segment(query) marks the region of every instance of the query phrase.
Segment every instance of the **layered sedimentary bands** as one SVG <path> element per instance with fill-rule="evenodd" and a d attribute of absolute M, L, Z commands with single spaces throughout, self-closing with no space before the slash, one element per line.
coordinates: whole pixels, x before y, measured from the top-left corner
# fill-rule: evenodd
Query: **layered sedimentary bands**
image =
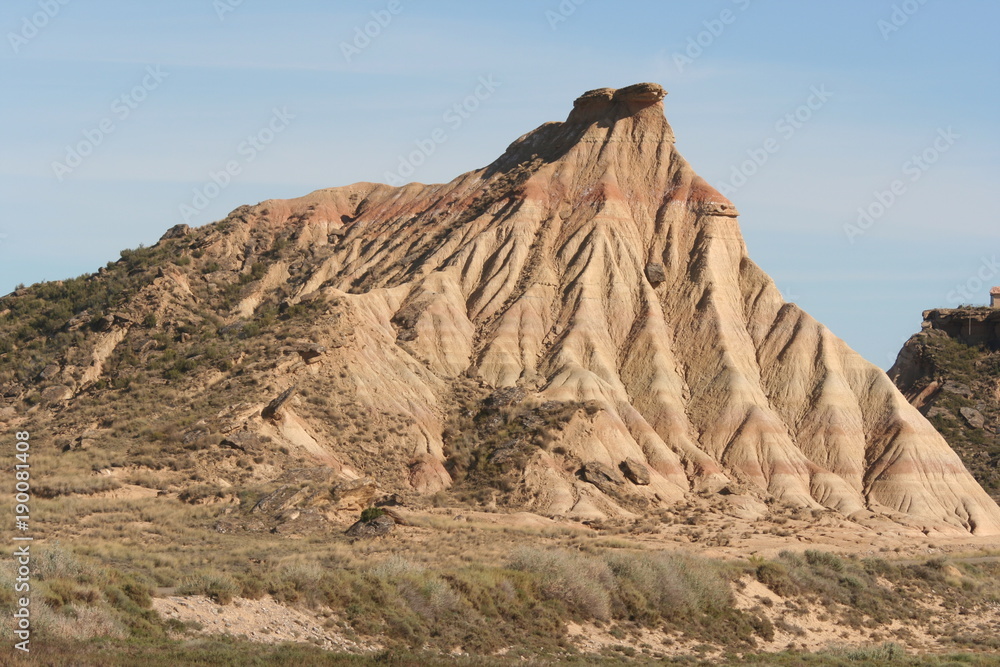
<path fill-rule="evenodd" d="M 581 518 L 628 515 L 703 492 L 835 511 L 856 519 L 879 516 L 928 530 L 1000 533 L 1000 511 L 933 427 L 900 393 L 886 375 L 795 305 L 784 301 L 770 278 L 748 258 L 733 204 L 702 180 L 677 152 L 658 84 L 590 91 L 579 98 L 566 121 L 546 124 L 520 138 L 493 164 L 441 185 L 410 184 L 400 188 L 362 183 L 240 209 L 222 223 L 197 230 L 177 230 L 172 241 L 198 248 L 198 258 L 248 278 L 228 321 L 251 320 L 265 304 L 335 303 L 313 322 L 313 342 L 325 348 L 321 364 L 306 364 L 301 377 L 326 377 L 372 418 L 373 444 L 360 451 L 291 404 L 264 418 L 249 410 L 245 428 L 304 447 L 346 475 L 377 475 L 384 490 L 431 493 L 453 486 L 472 464 L 455 462 L 463 450 L 454 425 L 484 406 L 527 414 L 513 442 L 485 440 L 489 450 L 472 452 L 482 470 L 516 450 L 517 472 L 493 499 L 544 514 Z M 175 266 L 152 288 L 173 294 L 173 306 L 155 306 L 167 320 L 189 305 L 203 277 Z M 558 426 L 545 433 L 531 426 L 558 412 Z M 468 423 L 489 435 L 485 417 Z M 306 381 L 274 375 L 279 386 Z M 514 445 L 533 433 L 527 449 Z M 463 391 L 480 401 L 471 409 Z"/>

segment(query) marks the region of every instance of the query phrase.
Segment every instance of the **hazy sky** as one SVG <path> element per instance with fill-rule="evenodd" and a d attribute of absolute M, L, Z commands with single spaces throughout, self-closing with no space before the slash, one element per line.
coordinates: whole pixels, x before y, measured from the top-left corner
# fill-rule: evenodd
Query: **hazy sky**
<path fill-rule="evenodd" d="M 1000 284 L 998 208 L 991 195 L 1000 179 L 1000 40 L 1000 4 L 993 0 L 797 0 L 639 1 L 571 0 L 489 2 L 189 0 L 151 3 L 71 0 L 7 0 L 0 11 L 3 102 L 0 106 L 0 294 L 24 284 L 93 272 L 126 248 L 153 243 L 173 224 L 208 224 L 240 205 L 358 181 L 386 181 L 408 154 L 440 128 L 444 137 L 409 179 L 436 183 L 490 163 L 512 140 L 546 121 L 565 119 L 575 97 L 588 89 L 654 80 L 669 89 L 666 110 L 683 154 L 701 174 L 735 200 L 751 257 L 773 277 L 781 290 L 875 363 L 886 368 L 927 308 L 986 302 L 989 285 Z M 453 107 L 479 92 L 477 100 L 459 115 Z"/>

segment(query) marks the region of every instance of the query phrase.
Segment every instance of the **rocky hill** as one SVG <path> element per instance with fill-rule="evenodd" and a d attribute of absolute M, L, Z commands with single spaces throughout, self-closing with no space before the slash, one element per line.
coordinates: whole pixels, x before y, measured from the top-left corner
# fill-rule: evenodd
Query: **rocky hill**
<path fill-rule="evenodd" d="M 968 308 L 925 310 L 922 330 L 907 341 L 888 374 L 911 403 L 925 415 L 946 438 L 981 485 L 996 499 L 1000 499 L 1000 374 L 1000 309 Z"/>
<path fill-rule="evenodd" d="M 1000 511 L 940 435 L 882 372 L 795 305 L 785 302 L 769 277 L 748 258 L 733 204 L 702 180 L 676 150 L 658 84 L 585 92 L 565 121 L 548 123 L 516 140 L 496 162 L 444 184 L 394 187 L 364 182 L 239 208 L 222 221 L 197 229 L 175 226 L 153 247 L 129 251 L 94 275 L 20 289 L 0 301 L 2 420 L 37 433 L 51 444 L 52 460 L 35 468 L 42 494 L 157 493 L 193 503 L 229 502 L 218 530 L 307 532 L 327 526 L 337 511 L 371 504 L 470 503 L 585 521 L 669 511 L 691 495 L 703 494 L 759 517 L 774 503 L 861 521 L 880 517 L 926 532 L 1000 534 Z"/>

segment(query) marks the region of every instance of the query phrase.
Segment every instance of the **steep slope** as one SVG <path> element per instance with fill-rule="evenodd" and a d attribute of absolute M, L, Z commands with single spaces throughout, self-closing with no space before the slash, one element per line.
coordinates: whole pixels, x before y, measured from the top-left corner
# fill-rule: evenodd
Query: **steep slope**
<path fill-rule="evenodd" d="M 30 386 L 24 371 L 9 394 L 36 401 L 78 396 L 110 373 L 139 376 L 154 358 L 170 382 L 189 381 L 189 406 L 228 390 L 230 410 L 203 419 L 207 430 L 266 438 L 346 478 L 374 475 L 384 490 L 402 494 L 442 492 L 579 519 L 632 515 L 672 504 L 694 492 L 725 494 L 740 503 L 753 498 L 842 513 L 858 520 L 880 515 L 920 529 L 1000 534 L 1000 512 L 943 439 L 878 368 L 868 363 L 798 307 L 784 302 L 771 280 L 747 256 L 734 205 L 703 181 L 675 150 L 673 132 L 663 113 L 661 86 L 641 85 L 586 92 L 563 123 L 548 123 L 516 140 L 495 163 L 442 185 L 410 184 L 400 188 L 362 183 L 240 209 L 224 221 L 201 230 L 176 228 L 152 252 L 151 267 L 106 273 L 150 277 L 121 300 L 105 332 L 76 341 L 53 365 L 53 379 Z M 204 359 L 219 335 L 236 350 L 211 369 L 193 370 L 175 359 Z M 264 459 L 253 475 L 272 481 L 285 464 Z M 284 397 L 262 412 L 268 401 L 293 385 L 308 392 L 307 402 Z M 8 299 L 9 320 L 18 315 L 17 299 L 32 299 L 31 290 Z M 249 378 L 268 395 L 247 396 Z M 158 419 L 177 419 L 168 409 Z"/>
<path fill-rule="evenodd" d="M 973 475 L 994 499 L 1000 499 L 1000 334 L 1000 309 L 968 308 L 925 310 L 922 330 L 906 341 L 888 375 L 914 406 L 929 419 L 955 450 Z"/>

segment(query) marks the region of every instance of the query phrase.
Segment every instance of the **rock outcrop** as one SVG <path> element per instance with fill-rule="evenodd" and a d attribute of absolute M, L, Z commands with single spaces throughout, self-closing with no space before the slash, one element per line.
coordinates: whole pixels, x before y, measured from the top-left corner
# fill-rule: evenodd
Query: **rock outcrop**
<path fill-rule="evenodd" d="M 369 520 L 360 520 L 351 525 L 345 532 L 346 536 L 357 538 L 373 538 L 386 536 L 395 529 L 395 521 L 389 515 L 380 515 Z"/>
<path fill-rule="evenodd" d="M 980 484 L 996 499 L 1000 498 L 1000 309 L 971 308 L 925 310 L 922 330 L 910 338 L 902 348 L 889 375 L 910 402 L 926 416 L 955 450 Z"/>
<path fill-rule="evenodd" d="M 785 302 L 769 277 L 748 258 L 733 204 L 698 176 L 675 149 L 673 131 L 663 114 L 664 89 L 652 84 L 585 92 L 565 122 L 546 124 L 516 140 L 495 163 L 443 185 L 412 184 L 397 188 L 365 183 L 318 192 L 301 199 L 268 203 L 269 221 L 293 220 L 309 211 L 323 211 L 313 224 L 339 233 L 329 258 L 300 292 L 304 295 L 321 284 L 346 303 L 358 336 L 376 355 L 339 351 L 364 391 L 357 399 L 373 407 L 391 404 L 420 420 L 423 445 L 415 453 L 411 481 L 428 492 L 445 487 L 445 469 L 431 471 L 433 459 L 447 464 L 442 414 L 451 409 L 444 392 L 449 379 L 468 375 L 490 389 L 522 387 L 533 401 L 595 401 L 601 409 L 566 426 L 554 450 L 540 448 L 528 461 L 518 495 L 535 511 L 568 516 L 625 511 L 619 498 L 594 499 L 584 486 L 618 487 L 610 476 L 569 474 L 565 459 L 575 457 L 617 473 L 618 465 L 629 457 L 651 470 L 649 485 L 628 485 L 627 493 L 666 506 L 693 490 L 722 488 L 735 481 L 796 506 L 833 509 L 851 516 L 881 514 L 919 525 L 987 533 L 1000 532 L 1000 510 L 976 483 L 944 440 L 882 372 L 795 305 Z"/>
<path fill-rule="evenodd" d="M 885 517 L 923 530 L 1000 534 L 1000 508 L 976 483 L 946 441 L 881 371 L 794 304 L 784 302 L 773 282 L 747 255 L 734 204 L 698 176 L 678 151 L 662 106 L 666 92 L 655 83 L 586 92 L 564 122 L 547 123 L 515 140 L 497 161 L 443 184 L 356 184 L 236 209 L 226 220 L 203 229 L 172 229 L 156 247 L 130 254 L 98 276 L 131 291 L 77 344 L 23 375 L 0 376 L 13 401 L 45 387 L 26 384 L 50 363 L 83 370 L 71 389 L 100 388 L 114 374 L 148 379 L 148 359 L 161 363 L 161 375 L 202 395 L 241 389 L 249 406 L 217 432 L 230 434 L 245 422 L 287 461 L 271 460 L 236 440 L 226 447 L 250 475 L 269 475 L 272 482 L 297 459 L 334 470 L 323 491 L 284 489 L 263 503 L 292 527 L 331 502 L 330 487 L 349 478 L 371 477 L 384 492 L 405 495 L 463 493 L 466 498 L 568 518 L 632 517 L 651 508 L 668 509 L 696 492 L 760 506 L 763 500 L 855 518 Z M 218 407 L 192 417 L 178 408 L 177 421 L 219 424 Z M 5 307 L 31 312 L 31 290 L 10 297 Z M 221 360 L 215 337 L 242 350 Z M 169 261 L 169 271 L 148 271 L 147 263 Z M 206 465 L 229 469 L 199 452 Z M 154 411 L 162 421 L 173 405 Z"/>

